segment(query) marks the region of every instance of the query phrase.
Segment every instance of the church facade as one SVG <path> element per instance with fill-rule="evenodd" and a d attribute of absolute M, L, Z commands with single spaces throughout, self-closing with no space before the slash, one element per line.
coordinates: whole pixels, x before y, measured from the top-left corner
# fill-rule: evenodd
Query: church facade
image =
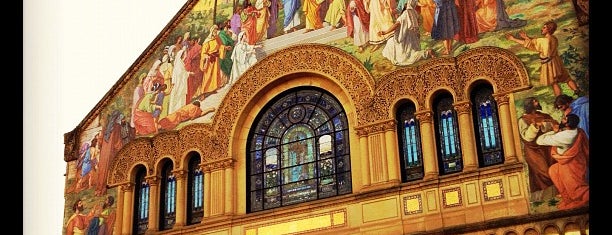
<path fill-rule="evenodd" d="M 426 1 L 329 1 L 252 1 L 217 2 L 190 0 L 77 127 L 65 134 L 66 192 L 63 234 L 329 234 L 589 234 L 588 145 L 588 1 L 466 1 L 444 8 L 445 1 L 435 1 L 438 14 L 427 15 Z M 441 12 L 451 8 L 459 16 L 447 21 L 459 27 L 443 26 Z M 558 145 L 554 140 L 563 134 L 572 136 L 566 145 Z M 554 6 L 553 16 L 540 9 Z M 370 39 L 363 45 L 358 38 L 366 34 Z M 369 18 L 361 17 L 360 5 L 369 14 Z M 456 32 L 446 37 L 442 27 Z"/>

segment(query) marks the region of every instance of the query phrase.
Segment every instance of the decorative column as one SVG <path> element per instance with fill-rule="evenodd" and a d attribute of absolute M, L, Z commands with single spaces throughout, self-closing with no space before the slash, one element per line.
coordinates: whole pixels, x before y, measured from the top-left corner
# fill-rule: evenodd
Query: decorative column
<path fill-rule="evenodd" d="M 510 98 L 508 94 L 494 95 L 493 96 L 497 104 L 502 140 L 504 153 L 504 157 L 505 163 L 511 163 L 518 162 L 517 155 L 515 149 L 515 142 L 513 136 L 513 132 L 511 115 L 509 106 L 509 102 Z"/>
<path fill-rule="evenodd" d="M 391 120 L 384 123 L 385 138 L 386 148 L 388 176 L 388 181 L 395 181 L 400 182 L 400 178 L 399 171 L 400 167 L 399 162 L 398 142 L 397 140 L 396 127 L 397 123 L 396 120 Z"/>
<path fill-rule="evenodd" d="M 362 129 L 356 130 L 359 140 L 359 150 L 360 148 L 359 154 L 361 169 L 361 173 L 362 187 L 365 187 L 370 185 L 370 175 L 368 147 L 368 139 L 367 132 Z"/>
<path fill-rule="evenodd" d="M 204 193 L 203 200 L 204 204 L 203 213 L 203 218 L 201 222 L 202 223 L 206 222 L 205 221 L 204 217 L 205 218 L 210 216 L 211 212 L 211 202 L 210 204 L 211 198 L 211 179 L 210 181 L 211 175 L 211 169 L 210 165 L 205 165 L 201 164 L 200 166 L 201 166 L 204 172 Z"/>
<path fill-rule="evenodd" d="M 460 141 L 462 151 L 464 168 L 463 171 L 470 171 L 478 169 L 478 160 L 475 143 L 476 143 L 475 138 L 473 124 L 471 116 L 471 105 L 469 101 L 460 102 L 453 105 L 458 114 Z"/>
<path fill-rule="evenodd" d="M 145 179 L 149 185 L 150 189 L 149 194 L 149 212 L 147 233 L 151 232 L 155 232 L 159 231 L 159 182 L 160 180 L 158 176 L 154 175 L 145 177 Z"/>
<path fill-rule="evenodd" d="M 233 184 L 234 180 L 233 179 L 233 159 L 227 159 L 229 160 L 223 162 L 224 171 L 225 175 L 225 201 L 224 212 L 227 216 L 233 213 L 233 203 L 235 196 L 233 189 L 234 189 Z"/>
<path fill-rule="evenodd" d="M 186 207 L 187 189 L 186 185 L 187 175 L 187 171 L 183 170 L 176 170 L 171 173 L 173 173 L 177 181 L 176 209 L 176 220 L 173 228 L 181 227 L 186 225 Z"/>
<path fill-rule="evenodd" d="M 433 126 L 433 118 L 432 120 L 433 112 L 431 111 L 422 111 L 414 114 L 419 122 L 421 134 L 421 142 L 423 156 L 424 166 L 424 180 L 432 179 L 438 177 L 439 171 L 438 172 L 437 156 L 435 138 L 435 134 Z"/>
<path fill-rule="evenodd" d="M 123 221 L 124 198 L 124 186 L 120 185 L 116 187 L 117 193 L 116 203 L 115 216 L 115 220 L 114 227 L 115 225 L 114 231 L 118 231 L 120 232 L 122 231 Z"/>
<path fill-rule="evenodd" d="M 121 231 L 121 234 L 126 235 L 132 235 L 132 224 L 133 202 L 134 196 L 133 198 L 134 183 L 127 183 L 122 185 L 120 190 L 123 191 L 122 215 L 122 222 L 120 227 Z"/>

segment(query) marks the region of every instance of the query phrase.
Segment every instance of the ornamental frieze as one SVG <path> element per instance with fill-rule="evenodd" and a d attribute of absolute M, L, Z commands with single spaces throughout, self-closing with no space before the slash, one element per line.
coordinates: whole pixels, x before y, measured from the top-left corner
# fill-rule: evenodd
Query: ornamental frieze
<path fill-rule="evenodd" d="M 430 101 L 434 92 L 443 87 L 456 95 L 455 99 L 457 103 L 466 102 L 455 106 L 460 113 L 469 110 L 469 97 L 465 94 L 471 83 L 483 78 L 492 81 L 495 91 L 506 91 L 520 84 L 524 87 L 529 86 L 526 72 L 515 55 L 498 48 L 480 48 L 466 51 L 459 57 L 442 57 L 432 59 L 416 67 L 408 67 L 399 69 L 385 75 L 376 86 L 375 80 L 365 68 L 362 63 L 351 55 L 335 47 L 321 44 L 301 44 L 282 49 L 267 56 L 246 71 L 241 78 L 234 83 L 215 111 L 210 122 L 204 123 L 192 123 L 176 131 L 163 132 L 152 137 L 138 138 L 125 145 L 112 162 L 111 172 L 108 176 L 109 185 L 127 181 L 128 173 L 137 162 L 145 162 L 150 169 L 160 158 L 171 156 L 176 160 L 178 166 L 188 151 L 196 151 L 202 154 L 202 164 L 215 163 L 230 158 L 230 143 L 244 120 L 243 113 L 247 105 L 260 97 L 267 86 L 274 86 L 296 77 L 310 76 L 333 80 L 345 91 L 353 108 L 353 112 L 357 134 L 363 136 L 372 133 L 395 129 L 394 112 L 395 103 L 402 99 L 409 99 L 417 105 L 417 117 L 422 123 L 431 122 Z M 503 71 L 492 73 L 486 63 L 504 67 Z M 488 62 L 477 62 L 484 57 L 490 58 Z M 67 146 L 65 151 L 75 152 Z M 507 88 L 498 86 L 503 83 Z"/>
<path fill-rule="evenodd" d="M 495 100 L 498 106 L 504 105 L 508 105 L 510 100 L 510 96 L 507 94 L 494 94 L 493 97 Z"/>
<path fill-rule="evenodd" d="M 471 103 L 467 101 L 462 101 L 464 102 L 458 102 L 453 105 L 455 110 L 456 110 L 458 114 L 469 114 L 471 111 Z"/>
<path fill-rule="evenodd" d="M 472 49 L 460 54 L 456 57 L 457 61 L 457 66 L 460 72 L 461 80 L 467 84 L 475 79 L 482 78 L 490 78 L 494 84 L 492 85 L 496 87 L 496 93 L 509 93 L 529 88 L 530 84 L 528 74 L 521 60 L 513 53 L 507 50 L 497 47 L 485 46 Z"/>

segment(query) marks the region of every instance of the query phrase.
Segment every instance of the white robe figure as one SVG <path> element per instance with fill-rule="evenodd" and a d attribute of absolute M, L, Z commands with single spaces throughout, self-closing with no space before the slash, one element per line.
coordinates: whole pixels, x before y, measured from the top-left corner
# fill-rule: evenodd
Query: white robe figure
<path fill-rule="evenodd" d="M 187 81 L 189 74 L 185 67 L 184 60 L 186 53 L 186 48 L 184 45 L 176 54 L 174 59 L 174 63 L 172 75 L 172 92 L 170 93 L 169 102 L 168 112 L 172 113 L 177 110 L 186 105 L 187 101 Z"/>
<path fill-rule="evenodd" d="M 249 45 L 246 36 L 247 36 L 243 31 L 238 34 L 238 40 L 234 47 L 231 57 L 232 61 L 233 61 L 232 65 L 231 76 L 229 84 L 233 84 L 246 70 L 257 62 L 256 53 L 255 49 L 261 47 L 261 45 Z"/>
<path fill-rule="evenodd" d="M 421 50 L 420 41 L 419 23 L 418 20 L 419 15 L 415 8 L 418 0 L 407 0 L 406 8 L 396 20 L 396 24 L 399 23 L 399 27 L 396 27 L 395 32 L 391 38 L 387 42 L 382 52 L 382 55 L 391 61 L 395 65 L 410 65 L 422 59 L 428 58 L 430 54 L 427 50 Z"/>

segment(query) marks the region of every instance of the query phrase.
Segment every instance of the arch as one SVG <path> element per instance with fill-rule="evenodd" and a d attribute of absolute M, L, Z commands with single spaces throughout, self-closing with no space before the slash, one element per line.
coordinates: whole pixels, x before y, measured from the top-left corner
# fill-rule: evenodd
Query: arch
<path fill-rule="evenodd" d="M 200 162 L 203 162 L 202 155 L 197 149 L 188 149 L 190 150 L 186 150 L 185 153 L 179 156 L 178 159 L 180 159 L 180 161 L 178 161 L 178 165 L 176 165 L 175 169 L 180 170 L 188 171 L 189 169 L 189 162 L 192 157 L 196 157 L 200 159 Z"/>
<path fill-rule="evenodd" d="M 340 105 L 339 101 L 330 93 L 323 89 L 311 86 L 297 86 L 281 93 L 265 104 L 262 110 L 258 111 L 254 122 L 249 129 L 246 146 L 248 151 L 245 155 L 247 176 L 246 176 L 247 211 L 251 212 L 263 210 L 350 193 L 352 192 L 351 176 L 349 127 L 345 111 Z"/>
<path fill-rule="evenodd" d="M 404 104 L 409 102 L 410 103 L 414 104 L 415 108 L 416 108 L 416 112 L 418 112 L 420 111 L 418 105 L 414 96 L 407 95 L 407 96 L 400 97 L 394 101 L 393 102 L 389 109 L 389 112 L 391 112 L 392 117 L 395 117 L 395 115 L 398 111 L 398 108 Z"/>
<path fill-rule="evenodd" d="M 186 225 L 196 224 L 202 220 L 203 214 L 204 199 L 204 179 L 203 181 L 204 174 L 201 168 L 201 164 L 202 160 L 201 155 L 195 151 L 191 151 L 187 156 L 185 160 L 186 164 L 187 178 L 186 214 Z"/>
<path fill-rule="evenodd" d="M 325 77 L 306 73 L 302 73 L 279 79 L 282 85 L 271 84 L 267 89 L 262 89 L 258 94 L 254 94 L 252 100 L 247 104 L 248 109 L 243 110 L 242 114 L 239 119 L 240 126 L 237 127 L 232 142 L 232 146 L 240 146 L 231 148 L 232 152 L 230 156 L 234 156 L 236 163 L 240 168 L 235 169 L 237 178 L 242 179 L 246 179 L 246 168 L 247 163 L 245 158 L 239 156 L 247 156 L 247 150 L 242 146 L 247 146 L 247 143 L 250 129 L 255 123 L 257 116 L 264 106 L 270 102 L 276 97 L 291 88 L 307 86 L 321 88 L 332 94 L 342 107 L 346 115 L 349 127 L 355 125 L 354 113 L 355 107 L 349 95 L 349 93 L 333 80 Z M 242 181 L 238 181 L 236 186 L 237 194 L 236 202 L 238 213 L 246 213 L 246 182 Z M 349 130 L 350 152 L 357 152 L 358 143 L 356 142 L 357 138 L 350 127 Z M 353 172 L 358 166 L 358 159 L 351 159 L 356 156 L 353 154 L 350 159 Z M 355 191 L 355 181 L 352 181 L 352 187 Z"/>
<path fill-rule="evenodd" d="M 251 67 L 241 77 L 232 87 L 221 103 L 213 120 L 218 139 L 230 141 L 227 143 L 220 143 L 222 147 L 229 150 L 234 142 L 229 140 L 231 135 L 240 132 L 238 124 L 244 123 L 242 114 L 258 99 L 266 99 L 272 93 L 263 94 L 263 90 L 279 88 L 283 90 L 298 85 L 292 81 L 299 78 L 312 77 L 312 81 L 302 80 L 299 85 L 312 85 L 318 87 L 324 87 L 333 94 L 341 93 L 347 96 L 353 108 L 351 110 L 357 116 L 363 115 L 367 109 L 368 102 L 371 98 L 375 86 L 373 78 L 361 63 L 353 56 L 335 47 L 321 44 L 302 44 L 288 47 L 273 53 Z M 313 63 L 304 63 L 304 61 L 313 61 Z M 230 122 L 221 120 L 231 120 Z"/>
<path fill-rule="evenodd" d="M 489 78 L 492 82 L 496 93 L 508 93 L 515 92 L 531 88 L 528 71 L 520 59 L 514 52 L 499 47 L 489 46 L 484 46 L 471 49 L 459 54 L 456 58 L 456 62 L 458 71 L 459 79 L 462 83 L 460 87 L 468 87 L 469 83 L 482 77 Z M 469 94 L 463 92 L 460 94 Z M 463 97 L 464 99 L 469 97 Z"/>
<path fill-rule="evenodd" d="M 159 205 L 158 211 L 154 212 L 159 215 L 158 218 L 158 228 L 161 230 L 166 230 L 171 229 L 176 221 L 177 192 L 176 181 L 176 177 L 173 172 L 175 165 L 171 158 L 163 158 L 159 163 L 157 175 L 160 177 L 158 201 Z"/>
<path fill-rule="evenodd" d="M 400 174 L 402 182 L 412 181 L 424 178 L 424 167 L 421 136 L 420 129 L 420 123 L 416 116 L 416 104 L 409 99 L 405 99 L 398 103 L 398 107 L 395 111 L 396 128 L 397 128 L 398 151 L 400 160 Z"/>
<path fill-rule="evenodd" d="M 177 167 L 177 163 L 174 157 L 172 156 L 167 156 L 160 158 L 156 161 L 154 166 L 152 175 L 154 175 L 160 177 L 161 177 L 162 173 L 162 170 L 167 161 L 170 161 L 170 164 L 172 164 L 172 170 L 176 169 Z"/>
<path fill-rule="evenodd" d="M 569 222 L 565 224 L 563 229 L 563 233 L 569 235 L 579 235 L 581 234 L 581 230 L 580 225 L 574 222 Z"/>
<path fill-rule="evenodd" d="M 453 103 L 452 101 L 453 104 L 458 102 L 459 100 L 458 96 L 453 89 L 449 87 L 445 87 L 441 86 L 431 91 L 426 97 L 426 107 L 432 110 L 434 109 L 435 101 L 439 96 L 444 94 L 445 93 L 446 93 L 452 97 Z"/>
<path fill-rule="evenodd" d="M 471 84 L 471 89 L 469 89 L 470 103 L 470 111 L 473 124 L 473 129 L 479 168 L 504 163 L 504 159 L 501 127 L 497 102 L 493 96 L 494 90 L 491 84 L 484 80 L 478 80 Z"/>
<path fill-rule="evenodd" d="M 110 164 L 109 173 L 107 177 L 107 185 L 110 187 L 115 187 L 121 184 L 132 182 L 134 182 L 134 174 L 133 170 L 138 164 L 142 164 L 146 169 L 148 174 L 153 172 L 153 166 L 150 162 L 152 158 L 153 152 L 152 146 L 149 138 L 140 138 L 128 143 L 120 149 L 116 156 Z"/>
<path fill-rule="evenodd" d="M 133 198 L 132 223 L 133 225 L 131 229 L 133 234 L 144 234 L 151 225 L 149 223 L 149 203 L 150 194 L 149 185 L 146 179 L 147 175 L 147 171 L 144 165 L 137 165 L 134 169 L 134 191 Z"/>
<path fill-rule="evenodd" d="M 268 99 L 282 90 L 301 85 L 310 85 L 323 88 L 336 95 L 346 110 L 349 122 L 355 128 L 366 126 L 373 120 L 392 120 L 394 115 L 392 103 L 397 103 L 400 97 L 407 97 L 414 101 L 419 111 L 427 110 L 432 95 L 442 87 L 453 95 L 455 101 L 462 101 L 466 98 L 464 90 L 455 90 L 451 87 L 462 87 L 476 80 L 486 78 L 492 81 L 494 88 L 500 93 L 510 93 L 530 88 L 527 72 L 520 60 L 513 54 L 503 49 L 486 47 L 471 49 L 456 57 L 442 57 L 429 60 L 418 66 L 399 69 L 387 74 L 376 83 L 371 75 L 359 60 L 342 50 L 333 46 L 318 44 L 301 44 L 284 48 L 269 55 L 254 65 L 234 83 L 219 105 L 211 123 L 192 123 L 177 131 L 164 132 L 152 137 L 140 137 L 124 145 L 111 164 L 111 172 L 107 177 L 108 187 L 114 187 L 128 181 L 126 171 L 138 161 L 153 165 L 154 159 L 169 155 L 175 157 L 175 163 L 181 170 L 185 168 L 184 160 L 188 152 L 195 151 L 201 154 L 203 164 L 215 162 L 226 159 L 238 159 L 245 142 L 244 128 L 253 115 L 248 112 L 256 107 L 263 107 L 257 100 Z M 503 69 L 500 73 L 489 68 L 490 62 Z M 235 176 L 240 177 L 244 176 L 243 170 L 236 169 Z M 351 143 L 358 138 L 351 135 Z M 358 165 L 360 161 L 351 161 Z M 310 60 L 313 63 L 302 63 Z M 357 142 L 350 145 L 358 146 Z M 474 67 L 466 65 L 479 65 Z"/>
<path fill-rule="evenodd" d="M 493 89 L 493 93 L 497 93 L 496 88 L 498 88 L 494 85 L 494 81 L 492 79 L 485 77 L 479 77 L 481 78 L 476 78 L 469 83 L 465 88 L 464 94 L 466 94 L 466 100 L 470 100 L 471 93 L 472 93 L 474 89 L 484 85 L 488 85 Z"/>
<path fill-rule="evenodd" d="M 468 86 L 478 80 L 487 80 L 493 85 L 495 93 L 502 94 L 517 92 L 531 88 L 527 70 L 521 61 L 513 52 L 497 47 L 484 46 L 467 50 L 456 57 L 440 57 L 431 59 L 419 65 L 398 69 L 385 75 L 378 83 L 368 115 L 363 117 L 369 120 L 380 120 L 391 119 L 394 113 L 388 108 L 402 97 L 413 97 L 419 111 L 429 106 L 432 95 L 437 88 L 444 87 L 453 94 L 457 102 L 469 100 Z"/>
<path fill-rule="evenodd" d="M 219 105 L 214 115 L 211 123 L 194 123 L 186 126 L 179 130 L 164 132 L 152 137 L 140 137 L 124 145 L 113 161 L 111 171 L 107 179 L 109 187 L 114 187 L 127 181 L 125 173 L 128 167 L 136 161 L 142 161 L 152 165 L 158 157 L 170 155 L 180 160 L 184 159 L 187 152 L 196 151 L 202 155 L 202 163 L 218 161 L 227 158 L 237 158 L 233 150 L 241 147 L 234 147 L 242 131 L 243 124 L 249 115 L 243 114 L 251 109 L 258 99 L 265 99 L 269 95 L 274 95 L 275 91 L 284 90 L 290 87 L 301 85 L 310 85 L 324 88 L 334 94 L 342 94 L 338 97 L 349 116 L 349 121 L 353 127 L 367 122 L 368 118 L 364 116 L 369 108 L 374 90 L 375 84 L 374 79 L 361 62 L 351 55 L 336 47 L 322 44 L 301 44 L 284 48 L 269 55 L 254 65 L 242 75 L 240 79 L 234 83 Z M 185 165 L 181 162 L 178 163 L 183 170 Z M 313 61 L 313 63 L 304 63 L 304 61 Z M 269 89 L 276 90 L 268 93 Z"/>
<path fill-rule="evenodd" d="M 432 95 L 432 105 L 431 105 L 434 115 L 433 119 L 435 134 L 439 172 L 440 175 L 455 173 L 463 171 L 464 167 L 463 152 L 460 135 L 458 115 L 454 105 L 456 101 L 456 97 L 449 91 L 439 90 Z"/>
<path fill-rule="evenodd" d="M 534 228 L 528 228 L 524 231 L 524 235 L 539 235 L 539 232 Z"/>
<path fill-rule="evenodd" d="M 560 234 L 560 230 L 556 225 L 550 224 L 551 225 L 547 225 L 543 230 L 542 234 L 545 235 L 556 235 Z"/>

